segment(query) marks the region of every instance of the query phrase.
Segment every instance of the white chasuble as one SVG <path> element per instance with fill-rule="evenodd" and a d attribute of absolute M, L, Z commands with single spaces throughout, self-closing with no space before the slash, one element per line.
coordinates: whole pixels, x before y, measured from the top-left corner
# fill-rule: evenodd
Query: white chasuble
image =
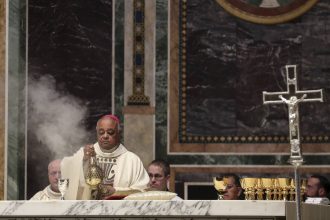
<path fill-rule="evenodd" d="M 108 153 L 102 151 L 97 142 L 94 146 L 98 166 L 103 170 L 104 176 L 103 183 L 113 185 L 116 191 L 129 190 L 145 190 L 149 181 L 149 177 L 139 157 L 135 154 L 129 151 L 121 144 L 119 146 L 114 152 Z M 80 199 L 85 200 L 91 199 L 91 190 L 85 181 L 84 169 L 87 170 L 89 165 L 89 161 L 83 162 L 83 148 L 82 148 L 72 156 L 63 158 L 61 165 L 62 178 L 69 178 L 69 187 L 65 195 L 65 199 L 70 200 Z"/>

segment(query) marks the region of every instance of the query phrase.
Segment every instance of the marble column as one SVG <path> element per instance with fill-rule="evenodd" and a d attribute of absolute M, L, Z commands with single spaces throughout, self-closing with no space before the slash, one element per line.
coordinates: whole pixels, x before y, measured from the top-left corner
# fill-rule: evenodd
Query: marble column
<path fill-rule="evenodd" d="M 5 41 L 6 31 L 6 5 L 4 0 L 0 1 L 0 120 L 0 174 L 0 200 L 4 200 L 4 174 L 5 176 L 4 170 L 5 164 L 4 162 L 5 148 L 5 105 L 5 70 L 5 53 L 6 45 Z"/>
<path fill-rule="evenodd" d="M 149 105 L 127 105 L 128 99 L 133 93 L 133 72 L 134 68 L 133 64 L 134 54 L 134 27 L 134 0 L 127 0 L 125 3 L 125 49 L 124 92 L 124 101 L 125 105 L 123 109 L 124 121 L 124 143 L 127 148 L 138 155 L 142 160 L 145 166 L 152 160 L 154 159 L 155 151 L 155 26 L 156 18 L 155 20 L 156 3 L 152 0 L 145 0 L 144 17 L 144 80 L 144 95 L 149 97 L 150 103 Z"/>

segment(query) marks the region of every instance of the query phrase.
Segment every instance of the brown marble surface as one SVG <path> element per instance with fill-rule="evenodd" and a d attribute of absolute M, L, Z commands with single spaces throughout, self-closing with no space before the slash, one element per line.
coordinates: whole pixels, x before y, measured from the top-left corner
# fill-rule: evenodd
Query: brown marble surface
<path fill-rule="evenodd" d="M 4 135 L 5 131 L 5 47 L 6 49 L 5 40 L 5 34 L 6 28 L 5 23 L 6 25 L 5 18 L 5 1 L 3 0 L 1 1 L 0 2 L 0 119 L 1 117 L 0 124 L 0 200 L 4 200 L 4 150 L 5 152 L 4 145 L 5 139 Z"/>
<path fill-rule="evenodd" d="M 304 153 L 329 152 L 329 128 L 330 120 L 328 113 L 330 106 L 327 100 L 329 93 L 328 75 L 329 65 L 327 61 L 330 43 L 327 37 L 329 24 L 328 19 L 329 14 L 323 4 L 318 5 L 303 16 L 293 21 L 277 25 L 268 26 L 249 23 L 231 16 L 219 7 L 215 2 L 209 1 L 193 1 L 171 3 L 170 62 L 170 152 L 217 152 L 221 154 L 249 154 L 255 152 L 259 154 L 285 153 L 288 143 L 288 120 L 287 107 L 283 105 L 262 105 L 262 91 L 286 91 L 286 80 L 284 66 L 288 64 L 297 64 L 299 90 L 307 90 L 323 88 L 325 99 L 325 103 L 312 103 L 302 104 L 300 108 L 301 133 L 304 146 Z"/>

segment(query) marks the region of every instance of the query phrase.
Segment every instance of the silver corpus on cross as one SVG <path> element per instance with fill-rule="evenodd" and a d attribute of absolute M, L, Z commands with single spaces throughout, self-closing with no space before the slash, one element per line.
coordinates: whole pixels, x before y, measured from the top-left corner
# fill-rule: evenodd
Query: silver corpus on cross
<path fill-rule="evenodd" d="M 301 102 L 323 102 L 323 94 L 322 89 L 314 90 L 298 90 L 298 86 L 296 74 L 296 65 L 286 65 L 287 91 L 279 92 L 267 92 L 263 91 L 263 104 L 280 104 L 284 103 L 288 105 L 289 130 L 291 150 L 290 163 L 295 166 L 300 166 L 303 162 L 302 152 L 300 147 L 301 141 L 300 142 L 299 121 L 299 113 L 298 104 Z"/>
<path fill-rule="evenodd" d="M 288 105 L 289 131 L 290 139 L 291 153 L 289 162 L 294 166 L 294 170 L 296 187 L 296 208 L 297 220 L 301 220 L 300 191 L 300 182 L 298 172 L 298 167 L 302 165 L 303 161 L 302 152 L 300 147 L 301 141 L 300 142 L 299 121 L 299 113 L 298 104 L 301 102 L 323 102 L 323 93 L 322 89 L 314 90 L 298 90 L 298 86 L 296 74 L 296 65 L 286 65 L 287 91 L 279 92 L 267 92 L 263 91 L 263 104 L 280 104 L 284 103 Z"/>

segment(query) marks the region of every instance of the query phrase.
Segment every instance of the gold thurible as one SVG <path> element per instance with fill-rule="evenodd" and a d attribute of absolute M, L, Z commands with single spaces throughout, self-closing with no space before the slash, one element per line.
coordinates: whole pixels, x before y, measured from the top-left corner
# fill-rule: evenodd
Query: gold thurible
<path fill-rule="evenodd" d="M 90 188 L 95 190 L 102 181 L 103 179 L 103 173 L 102 169 L 98 166 L 97 165 L 95 161 L 96 159 L 93 157 L 91 157 L 90 160 L 90 164 L 86 177 L 86 182 L 90 187 Z"/>

